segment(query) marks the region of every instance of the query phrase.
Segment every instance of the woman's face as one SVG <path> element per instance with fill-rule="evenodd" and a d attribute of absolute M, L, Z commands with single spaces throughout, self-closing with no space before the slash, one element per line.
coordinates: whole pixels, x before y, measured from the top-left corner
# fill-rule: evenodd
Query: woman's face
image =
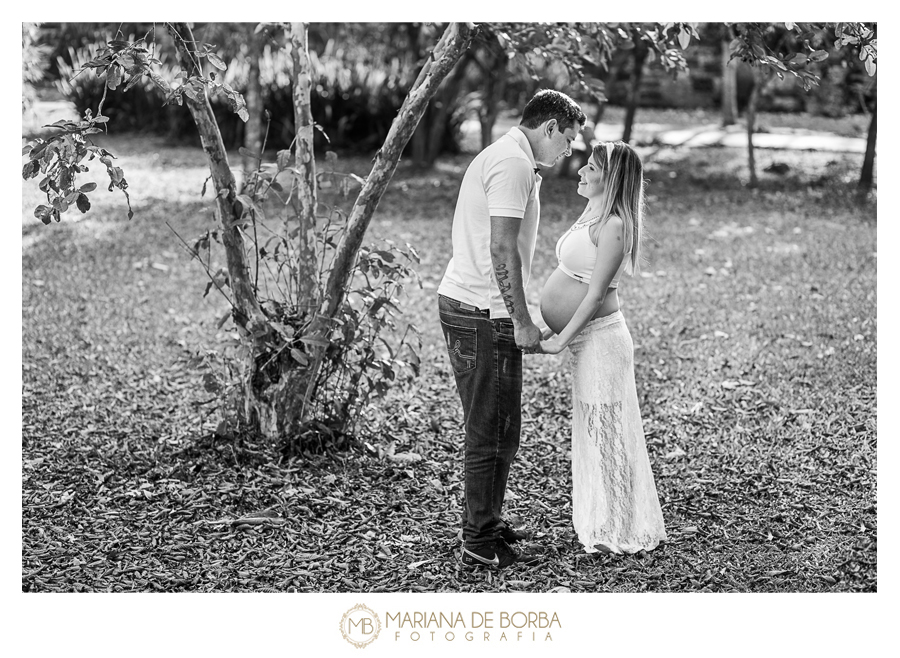
<path fill-rule="evenodd" d="M 602 196 L 605 190 L 605 174 L 601 171 L 592 155 L 588 160 L 587 164 L 578 171 L 580 177 L 580 181 L 577 190 L 579 194 L 591 200 L 599 200 Z"/>

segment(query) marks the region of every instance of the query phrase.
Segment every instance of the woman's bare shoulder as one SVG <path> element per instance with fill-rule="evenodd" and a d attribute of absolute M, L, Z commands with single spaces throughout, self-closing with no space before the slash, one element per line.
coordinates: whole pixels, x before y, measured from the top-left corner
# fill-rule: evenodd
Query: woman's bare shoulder
<path fill-rule="evenodd" d="M 625 224 L 623 219 L 616 215 L 612 215 L 590 228 L 590 236 L 593 243 L 597 246 L 601 235 L 606 239 L 610 239 L 623 238 Z"/>

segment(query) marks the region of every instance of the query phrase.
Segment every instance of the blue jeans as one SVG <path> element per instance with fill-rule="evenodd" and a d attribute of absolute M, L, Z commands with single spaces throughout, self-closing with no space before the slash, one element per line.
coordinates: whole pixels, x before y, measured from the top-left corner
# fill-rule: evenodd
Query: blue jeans
<path fill-rule="evenodd" d="M 465 429 L 465 488 L 462 520 L 464 540 L 470 547 L 497 539 L 510 466 L 519 448 L 521 424 L 522 353 L 515 343 L 513 324 L 509 319 L 490 319 L 488 310 L 480 310 L 439 294 L 439 316 L 463 409 Z"/>

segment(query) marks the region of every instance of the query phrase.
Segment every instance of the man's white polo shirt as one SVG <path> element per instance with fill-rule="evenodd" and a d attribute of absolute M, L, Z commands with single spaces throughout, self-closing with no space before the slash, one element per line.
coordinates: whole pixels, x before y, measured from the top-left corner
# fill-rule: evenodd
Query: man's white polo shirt
<path fill-rule="evenodd" d="M 476 307 L 490 310 L 490 318 L 510 318 L 496 282 L 490 251 L 491 216 L 522 218 L 518 239 L 518 250 L 521 258 L 523 289 L 529 281 L 540 214 L 539 193 L 541 178 L 535 171 L 535 161 L 531 147 L 524 133 L 515 126 L 506 134 L 482 151 L 470 164 L 462 181 L 452 225 L 452 240 L 453 254 L 438 290 L 439 294 Z"/>

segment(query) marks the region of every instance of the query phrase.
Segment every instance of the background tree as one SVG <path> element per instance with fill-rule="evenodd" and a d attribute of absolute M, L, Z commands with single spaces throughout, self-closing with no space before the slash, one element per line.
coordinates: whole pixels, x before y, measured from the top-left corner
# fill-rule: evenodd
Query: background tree
<path fill-rule="evenodd" d="M 758 185 L 752 136 L 755 131 L 755 116 L 759 97 L 774 75 L 782 79 L 786 73 L 798 78 L 806 91 L 819 83 L 819 78 L 812 66 L 829 58 L 828 40 L 834 37 L 833 48 L 837 50 L 848 48 L 857 53 L 860 60 L 864 62 L 868 76 L 874 76 L 876 71 L 877 51 L 877 40 L 874 24 L 854 23 L 734 23 L 729 25 L 736 35 L 731 45 L 731 55 L 749 63 L 754 69 L 754 87 L 747 109 L 748 161 L 751 188 Z M 872 142 L 872 156 L 874 159 L 874 132 L 870 125 L 870 135 Z"/>
<path fill-rule="evenodd" d="M 260 62 L 263 56 L 266 33 L 266 27 L 262 24 L 257 26 L 251 23 L 244 24 L 243 35 L 245 40 L 246 56 L 248 63 L 248 74 L 246 91 L 244 95 L 248 110 L 249 117 L 245 124 L 244 143 L 245 153 L 242 161 L 243 179 L 246 183 L 252 171 L 258 164 L 252 156 L 253 152 L 262 154 L 264 138 L 264 113 L 262 87 L 260 72 Z"/>

